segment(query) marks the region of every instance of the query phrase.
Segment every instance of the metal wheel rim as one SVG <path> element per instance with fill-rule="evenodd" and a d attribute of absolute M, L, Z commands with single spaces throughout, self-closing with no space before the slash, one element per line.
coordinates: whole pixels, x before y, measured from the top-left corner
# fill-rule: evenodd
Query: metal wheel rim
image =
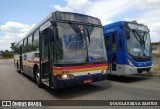
<path fill-rule="evenodd" d="M 36 80 L 39 84 L 40 77 L 39 73 L 37 73 L 36 76 Z"/>

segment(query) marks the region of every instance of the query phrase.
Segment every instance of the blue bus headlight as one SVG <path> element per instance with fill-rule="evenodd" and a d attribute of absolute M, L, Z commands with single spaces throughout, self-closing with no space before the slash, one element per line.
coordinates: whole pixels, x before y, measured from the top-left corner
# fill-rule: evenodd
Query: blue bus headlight
<path fill-rule="evenodd" d="M 133 62 L 128 59 L 127 60 L 129 65 L 134 67 L 134 64 L 132 63 Z"/>

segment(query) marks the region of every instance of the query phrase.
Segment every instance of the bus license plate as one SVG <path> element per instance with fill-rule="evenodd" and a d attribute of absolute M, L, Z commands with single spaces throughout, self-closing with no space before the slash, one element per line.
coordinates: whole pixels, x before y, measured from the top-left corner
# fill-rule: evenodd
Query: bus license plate
<path fill-rule="evenodd" d="M 90 79 L 86 80 L 83 81 L 84 85 L 86 83 L 91 83 L 93 81 Z"/>

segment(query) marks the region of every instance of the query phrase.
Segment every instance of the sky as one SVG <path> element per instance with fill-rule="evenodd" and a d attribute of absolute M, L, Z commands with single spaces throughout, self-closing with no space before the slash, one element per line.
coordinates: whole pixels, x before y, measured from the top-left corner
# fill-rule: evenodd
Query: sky
<path fill-rule="evenodd" d="M 104 25 L 118 21 L 130 21 L 137 20 L 138 23 L 142 23 L 146 25 L 147 25 L 150 30 L 151 41 L 156 42 L 160 41 L 160 0 L 0 0 L 0 50 L 10 50 L 10 43 L 13 42 L 17 42 L 21 40 L 30 29 L 31 29 L 46 16 L 50 13 L 56 11 L 56 10 L 61 11 L 73 12 L 85 14 L 100 18 L 103 25 Z"/>

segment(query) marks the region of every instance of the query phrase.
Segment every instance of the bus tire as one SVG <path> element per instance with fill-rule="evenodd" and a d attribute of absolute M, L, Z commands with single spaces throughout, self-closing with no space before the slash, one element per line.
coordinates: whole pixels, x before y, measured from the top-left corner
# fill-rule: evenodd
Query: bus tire
<path fill-rule="evenodd" d="M 17 64 L 17 72 L 20 73 L 22 72 L 20 71 L 18 61 Z"/>
<path fill-rule="evenodd" d="M 18 72 L 18 73 L 22 73 L 19 69 Z"/>
<path fill-rule="evenodd" d="M 43 84 L 41 80 L 41 76 L 39 70 L 40 69 L 36 69 L 36 80 L 38 87 L 42 88 L 43 86 Z"/>

